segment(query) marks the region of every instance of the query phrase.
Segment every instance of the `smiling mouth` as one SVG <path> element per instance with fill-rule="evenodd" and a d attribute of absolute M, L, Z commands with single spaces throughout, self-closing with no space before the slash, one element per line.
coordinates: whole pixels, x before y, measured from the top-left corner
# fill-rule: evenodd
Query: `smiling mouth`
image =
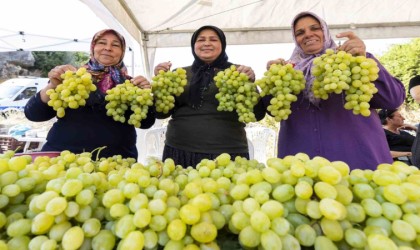
<path fill-rule="evenodd" d="M 303 44 L 307 45 L 310 45 L 314 44 L 318 42 L 317 40 L 312 39 L 307 41 Z"/>

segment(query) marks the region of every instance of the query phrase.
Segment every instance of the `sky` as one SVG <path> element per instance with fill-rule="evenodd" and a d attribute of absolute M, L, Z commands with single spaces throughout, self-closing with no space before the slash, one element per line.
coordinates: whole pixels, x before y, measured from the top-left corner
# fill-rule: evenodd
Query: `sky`
<path fill-rule="evenodd" d="M 1 7 L 0 12 L 0 52 L 9 49 L 14 50 L 28 46 L 29 41 L 35 43 L 31 48 L 50 50 L 55 48 L 52 44 L 63 44 L 58 46 L 66 46 L 89 52 L 89 45 L 92 35 L 100 30 L 108 27 L 88 6 L 78 0 L 0 0 Z M 266 61 L 278 58 L 289 58 L 293 49 L 293 44 L 240 45 L 242 46 L 230 45 L 229 40 L 226 51 L 231 62 L 251 66 L 255 71 L 257 78 L 262 77 L 265 70 Z M 171 61 L 174 67 L 188 66 L 192 64 L 193 58 L 190 47 L 181 48 L 164 48 L 156 50 L 155 64 L 166 61 Z M 411 39 L 385 39 L 383 40 L 365 40 L 367 50 L 377 56 L 382 54 L 393 44 L 407 43 Z M 126 53 L 125 63 L 129 69 L 129 73 L 133 75 L 144 74 L 142 67 L 139 46 L 130 36 L 126 35 L 127 42 L 133 46 L 134 60 L 134 70 L 132 66 L 132 56 Z M 58 39 L 49 45 L 45 46 L 45 37 L 53 37 Z M 18 35 L 18 31 L 24 31 L 25 35 Z M 11 37 L 15 38 L 12 42 L 8 41 Z M 71 41 L 78 38 L 77 43 Z M 42 45 L 34 42 L 44 42 Z M 36 36 L 29 35 L 34 33 Z"/>

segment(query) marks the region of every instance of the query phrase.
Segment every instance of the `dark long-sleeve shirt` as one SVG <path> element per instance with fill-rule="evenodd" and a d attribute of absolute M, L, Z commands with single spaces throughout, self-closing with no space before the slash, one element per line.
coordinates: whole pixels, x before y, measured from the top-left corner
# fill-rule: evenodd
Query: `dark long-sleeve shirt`
<path fill-rule="evenodd" d="M 414 136 L 409 133 L 404 131 L 400 131 L 400 134 L 397 134 L 390 131 L 386 129 L 384 129 L 388 144 L 391 151 L 406 152 L 411 152 L 411 149 L 414 142 L 415 136 Z"/>
<path fill-rule="evenodd" d="M 47 140 L 41 151 L 59 151 L 68 150 L 75 153 L 90 152 L 98 147 L 107 146 L 100 153 L 100 157 L 108 157 L 116 155 L 120 155 L 125 158 L 130 157 L 137 159 L 138 155 L 136 144 L 137 136 L 134 126 L 114 121 L 111 117 L 106 115 L 104 95 L 97 90 L 91 94 L 87 102 L 86 106 L 75 109 L 66 108 L 64 118 L 58 118 L 48 133 Z M 25 106 L 25 114 L 28 119 L 32 121 L 46 121 L 51 119 L 56 116 L 56 111 L 51 107 L 41 101 L 39 92 L 37 95 L 31 98 Z M 155 122 L 154 110 L 150 106 L 147 118 L 141 121 L 141 129 L 150 128 Z"/>

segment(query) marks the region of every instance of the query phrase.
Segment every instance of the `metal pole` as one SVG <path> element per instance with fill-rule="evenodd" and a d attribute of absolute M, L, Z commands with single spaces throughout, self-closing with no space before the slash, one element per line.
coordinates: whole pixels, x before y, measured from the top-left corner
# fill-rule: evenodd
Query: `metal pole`
<path fill-rule="evenodd" d="M 132 71 L 131 76 L 134 77 L 135 77 L 134 72 L 135 72 L 134 57 L 134 52 L 131 48 L 130 46 L 129 48 L 130 53 L 131 51 L 131 57 Z"/>

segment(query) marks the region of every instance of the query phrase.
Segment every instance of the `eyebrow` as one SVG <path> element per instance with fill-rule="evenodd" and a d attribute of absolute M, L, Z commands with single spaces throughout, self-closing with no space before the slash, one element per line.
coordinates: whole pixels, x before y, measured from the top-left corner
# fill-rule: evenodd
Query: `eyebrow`
<path fill-rule="evenodd" d="M 121 42 L 117 39 L 113 39 L 115 40 L 111 40 L 111 42 L 116 42 L 121 44 Z M 108 39 L 102 38 L 101 38 L 96 41 L 108 41 Z"/>
<path fill-rule="evenodd" d="M 316 23 L 317 24 L 313 24 L 307 27 L 311 28 L 315 28 L 313 27 L 318 28 L 322 28 L 322 26 L 321 25 Z M 299 31 L 304 31 L 305 29 L 306 28 L 301 28 L 296 30 L 295 29 L 295 33 Z"/>
<path fill-rule="evenodd" d="M 199 36 L 198 39 L 201 38 L 214 38 L 218 39 L 219 37 L 216 35 L 213 35 L 209 36 Z"/>

